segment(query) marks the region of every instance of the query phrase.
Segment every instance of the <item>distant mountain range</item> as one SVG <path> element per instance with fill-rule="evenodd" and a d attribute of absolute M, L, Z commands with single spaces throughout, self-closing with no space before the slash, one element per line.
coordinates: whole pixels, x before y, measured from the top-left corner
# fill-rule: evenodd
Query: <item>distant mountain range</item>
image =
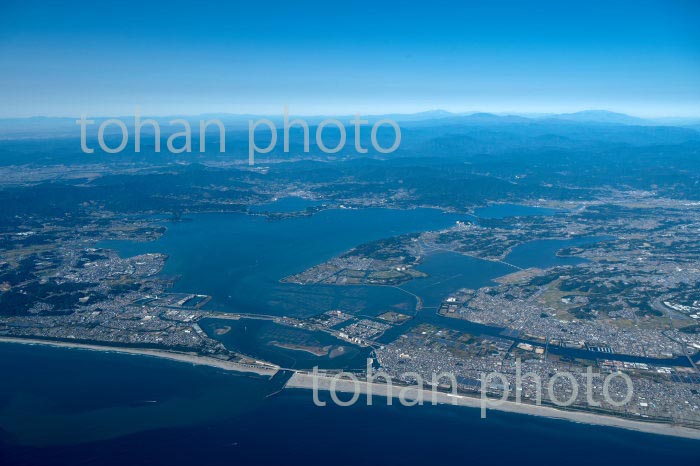
<path fill-rule="evenodd" d="M 391 118 L 397 121 L 421 121 L 458 119 L 464 122 L 477 123 L 525 123 L 529 121 L 555 120 L 588 123 L 595 123 L 621 125 L 654 126 L 700 126 L 700 117 L 695 118 L 670 117 L 646 119 L 625 114 L 603 110 L 588 110 L 571 113 L 553 114 L 499 114 L 479 112 L 452 113 L 444 110 L 435 110 L 413 114 L 393 114 L 377 116 L 383 118 Z"/>
<path fill-rule="evenodd" d="M 584 122 L 606 123 L 632 125 L 648 125 L 653 123 L 647 120 L 620 113 L 613 112 L 602 110 L 588 110 L 584 111 L 554 115 L 553 115 L 548 118 Z"/>
<path fill-rule="evenodd" d="M 543 132 L 568 136 L 571 131 L 585 127 L 596 132 L 623 127 L 677 127 L 692 132 L 700 132 L 700 118 L 667 118 L 645 119 L 625 114 L 602 110 L 587 110 L 573 113 L 553 114 L 500 114 L 477 112 L 453 113 L 440 109 L 410 114 L 390 114 L 361 116 L 371 124 L 381 119 L 391 119 L 401 124 L 402 128 L 419 130 L 434 127 L 451 128 L 455 130 L 479 127 L 527 130 L 537 128 L 534 134 Z M 31 117 L 0 119 L 0 139 L 44 138 L 55 137 L 75 137 L 79 135 L 75 117 Z M 216 118 L 224 122 L 228 130 L 247 131 L 249 119 L 270 118 L 281 130 L 282 124 L 282 115 L 222 114 L 202 114 L 189 116 L 178 115 L 154 117 L 142 115 L 142 119 L 153 118 L 166 127 L 172 119 L 183 118 L 191 121 L 194 127 L 198 126 L 198 120 Z M 336 118 L 344 122 L 354 119 L 354 115 L 326 115 L 304 116 L 294 115 L 289 118 L 302 118 L 313 127 L 326 118 Z M 133 127 L 133 115 L 118 116 L 129 128 Z M 92 118 L 98 125 L 109 117 Z"/>

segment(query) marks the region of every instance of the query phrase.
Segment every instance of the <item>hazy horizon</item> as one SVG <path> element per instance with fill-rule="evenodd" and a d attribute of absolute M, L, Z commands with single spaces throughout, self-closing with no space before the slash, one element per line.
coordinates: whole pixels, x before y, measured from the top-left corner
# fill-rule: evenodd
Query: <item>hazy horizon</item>
<path fill-rule="evenodd" d="M 178 0 L 160 4 L 106 5 L 78 0 L 68 9 L 60 3 L 5 1 L 0 27 L 0 117 L 83 115 L 129 115 L 137 105 L 148 115 L 219 113 L 275 114 L 287 103 L 296 115 L 344 114 L 413 113 L 438 108 L 456 112 L 479 111 L 494 113 L 565 113 L 601 108 L 642 117 L 696 117 L 700 115 L 700 60 L 699 4 L 685 1 L 614 2 L 594 1 L 582 5 L 551 1 L 528 3 L 504 0 L 487 5 L 431 2 L 430 6 L 363 2 L 347 4 L 269 2 L 261 5 L 218 2 L 193 7 Z"/>
<path fill-rule="evenodd" d="M 425 114 L 429 119 L 431 114 L 450 116 L 472 116 L 482 114 L 488 114 L 501 117 L 511 116 L 535 119 L 573 115 L 599 114 L 618 115 L 652 122 L 658 120 L 691 120 L 700 119 L 700 111 L 693 114 L 667 114 L 659 115 L 637 114 L 603 108 L 589 108 L 573 109 L 569 111 L 550 112 L 524 111 L 491 111 L 479 109 L 473 110 L 447 110 L 443 108 L 428 108 L 412 111 L 404 111 L 378 110 L 367 113 L 361 113 L 361 117 L 373 117 L 389 115 L 414 116 Z M 193 117 L 217 115 L 221 116 L 242 117 L 254 116 L 259 117 L 283 117 L 283 106 L 276 111 L 266 112 L 243 111 L 239 112 L 228 111 L 200 111 L 189 113 L 176 112 L 172 113 L 159 113 L 139 111 L 139 117 L 144 118 Z M 304 117 L 311 118 L 355 116 L 356 111 L 343 110 L 319 113 L 303 113 L 290 109 L 289 117 Z M 0 120 L 29 119 L 35 118 L 56 119 L 67 119 L 80 118 L 83 114 L 37 114 L 24 116 L 0 116 Z M 134 118 L 135 110 L 121 114 L 87 114 L 86 118 Z"/>

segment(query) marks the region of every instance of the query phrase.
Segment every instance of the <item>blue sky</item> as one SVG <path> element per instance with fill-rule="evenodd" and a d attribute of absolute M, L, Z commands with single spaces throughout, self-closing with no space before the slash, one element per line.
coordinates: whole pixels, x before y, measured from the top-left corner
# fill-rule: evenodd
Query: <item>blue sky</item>
<path fill-rule="evenodd" d="M 130 115 L 138 105 L 143 114 L 254 113 L 281 113 L 284 103 L 297 114 L 412 112 L 439 108 L 454 111 L 530 112 L 561 112 L 602 108 L 644 116 L 700 116 L 700 1 L 575 1 L 405 2 L 302 2 L 284 1 L 187 3 L 175 0 L 166 2 L 52 2 L 3 0 L 0 5 L 0 116 Z"/>

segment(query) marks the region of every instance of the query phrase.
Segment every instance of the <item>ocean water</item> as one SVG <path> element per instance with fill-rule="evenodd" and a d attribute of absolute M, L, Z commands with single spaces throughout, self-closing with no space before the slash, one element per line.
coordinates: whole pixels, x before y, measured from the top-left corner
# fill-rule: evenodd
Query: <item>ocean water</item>
<path fill-rule="evenodd" d="M 266 380 L 227 373 L 219 370 L 145 357 L 75 350 L 2 344 L 0 348 L 0 372 L 5 376 L 0 387 L 0 462 L 3 466 L 26 465 L 301 465 L 317 464 L 348 465 L 465 464 L 519 464 L 624 465 L 695 464 L 700 454 L 700 442 L 535 417 L 489 411 L 486 419 L 480 419 L 477 409 L 446 406 L 389 406 L 379 397 L 370 408 L 362 398 L 354 407 L 335 407 L 324 394 L 325 408 L 313 405 L 311 390 L 289 390 L 267 398 L 278 387 Z"/>
<path fill-rule="evenodd" d="M 147 357 L 0 343 L 0 465 L 89 464 L 110 465 L 277 464 L 390 465 L 450 463 L 542 464 L 552 462 L 568 464 L 695 464 L 700 453 L 700 442 L 491 411 L 484 421 L 475 409 L 446 406 L 403 407 L 377 402 L 370 408 L 361 403 L 350 408 L 314 406 L 310 391 L 296 390 L 278 393 L 280 382 Z M 432 254 L 421 266 L 431 277 L 412 281 L 403 287 L 323 286 L 302 287 L 278 283 L 282 277 L 301 271 L 363 242 L 414 231 L 443 228 L 466 218 L 429 209 L 406 211 L 373 209 L 357 211 L 335 210 L 274 222 L 261 217 L 240 215 L 197 215 L 192 221 L 170 224 L 164 237 L 153 243 L 111 242 L 102 246 L 115 247 L 124 255 L 158 251 L 170 254 L 165 274 L 180 276 L 175 290 L 212 294 L 214 307 L 228 311 L 283 315 L 309 315 L 339 307 L 370 316 L 389 309 L 412 313 L 419 294 L 426 307 L 408 326 L 424 321 L 451 326 L 467 326 L 470 332 L 498 335 L 498 329 L 436 316 L 433 308 L 442 296 L 460 287 L 484 286 L 493 278 L 511 270 L 508 266 L 447 253 Z M 231 347 L 293 367 L 327 364 L 351 367 L 366 356 L 348 351 L 335 359 L 317 357 L 307 351 L 266 345 L 269 336 L 281 331 L 267 321 L 243 321 L 219 338 Z M 570 259 L 557 257 L 555 251 L 568 243 L 536 242 L 515 249 L 508 259 L 522 266 L 566 263 Z M 338 341 L 327 335 L 284 335 L 282 340 L 303 346 L 337 346 Z M 387 342 L 405 328 L 386 333 Z"/>

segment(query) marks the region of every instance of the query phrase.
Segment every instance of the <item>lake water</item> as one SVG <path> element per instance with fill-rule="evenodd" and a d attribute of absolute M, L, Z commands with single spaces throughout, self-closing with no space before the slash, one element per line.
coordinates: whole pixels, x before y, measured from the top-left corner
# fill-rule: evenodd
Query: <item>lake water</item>
<path fill-rule="evenodd" d="M 277 324 L 269 320 L 243 318 L 237 321 L 220 319 L 202 319 L 199 323 L 200 327 L 213 338 L 220 341 L 231 350 L 273 363 L 289 369 L 311 369 L 315 366 L 322 368 L 336 368 L 361 370 L 366 367 L 366 359 L 370 357 L 371 349 L 358 347 L 338 339 L 328 333 L 294 328 Z M 215 334 L 217 329 L 226 329 L 226 333 L 219 335 Z"/>
<path fill-rule="evenodd" d="M 335 464 L 393 464 L 449 462 L 485 462 L 535 464 L 552 461 L 574 464 L 694 464 L 700 452 L 700 442 L 647 435 L 620 430 L 493 412 L 483 421 L 475 409 L 447 407 L 356 406 L 351 408 L 314 407 L 309 391 L 286 391 L 270 398 L 266 396 L 279 390 L 278 382 L 146 357 L 0 344 L 0 374 L 13 374 L 0 382 L 0 465 L 28 464 L 172 464 L 304 464 L 321 461 Z M 390 309 L 412 313 L 419 295 L 427 308 L 412 323 L 424 321 L 467 327 L 472 333 L 498 334 L 499 329 L 443 318 L 433 312 L 441 297 L 461 287 L 477 288 L 513 268 L 452 253 L 434 253 L 419 267 L 431 277 L 412 281 L 401 288 L 316 286 L 306 287 L 278 283 L 281 278 L 308 268 L 361 243 L 403 233 L 448 227 L 463 216 L 426 209 L 407 211 L 370 209 L 366 210 L 325 210 L 312 216 L 270 221 L 263 217 L 234 214 L 196 216 L 189 222 L 171 223 L 162 239 L 151 243 L 110 242 L 102 246 L 115 247 L 125 256 L 148 252 L 164 252 L 170 255 L 164 274 L 180 276 L 175 290 L 211 294 L 216 308 L 235 312 L 307 316 L 338 307 L 369 316 Z M 236 323 L 203 321 L 204 330 L 214 332 L 208 325 L 230 326 L 228 333 L 216 336 L 230 347 L 291 367 L 354 367 L 367 356 L 357 348 L 335 351 L 343 343 L 326 334 L 293 332 L 267 321 L 244 319 Z M 507 260 L 524 265 L 568 263 L 553 253 L 566 243 L 539 242 L 516 248 Z M 322 357 L 312 354 L 320 348 L 330 353 Z"/>
<path fill-rule="evenodd" d="M 318 285 L 304 286 L 279 282 L 283 277 L 300 272 L 365 242 L 407 233 L 445 228 L 469 218 L 458 214 L 449 214 L 433 209 L 398 210 L 392 209 L 334 209 L 320 211 L 312 216 L 302 216 L 273 221 L 265 217 L 240 214 L 209 214 L 192 216 L 191 221 L 168 223 L 165 235 L 155 242 L 141 243 L 122 241 L 103 242 L 100 246 L 116 248 L 124 257 L 153 251 L 169 254 L 163 274 L 178 277 L 173 291 L 209 294 L 214 298 L 208 307 L 224 311 L 263 315 L 309 317 L 333 309 L 370 317 L 391 310 L 414 316 L 420 300 L 425 315 L 385 334 L 381 342 L 387 342 L 410 327 L 425 320 L 439 320 L 433 323 L 457 329 L 471 324 L 433 315 L 443 298 L 461 288 L 477 288 L 493 284 L 494 278 L 516 271 L 518 267 L 549 267 L 557 265 L 572 265 L 582 262 L 581 258 L 556 256 L 559 249 L 598 240 L 594 238 L 532 241 L 515 247 L 503 263 L 483 260 L 451 252 L 433 252 L 417 268 L 430 276 L 413 280 L 400 286 L 346 286 Z M 254 338 L 235 341 L 229 337 L 222 337 L 204 327 L 210 336 L 221 341 L 233 350 L 264 359 L 265 354 L 274 362 L 286 367 L 306 368 L 315 365 L 322 367 L 363 367 L 365 352 L 358 356 L 351 351 L 334 361 L 302 351 L 264 345 L 263 340 Z M 510 213 L 500 204 L 500 215 L 524 214 L 519 208 Z M 502 329 L 491 328 L 489 334 L 498 334 Z M 337 341 L 326 344 L 341 344 Z"/>
<path fill-rule="evenodd" d="M 400 287 L 421 297 L 425 309 L 435 309 L 451 293 L 461 288 L 468 288 L 475 289 L 493 284 L 493 278 L 517 271 L 518 270 L 501 263 L 487 261 L 452 252 L 436 252 L 426 257 L 423 263 L 416 268 L 428 274 L 428 278 L 414 279 Z"/>
<path fill-rule="evenodd" d="M 278 282 L 281 278 L 300 272 L 365 242 L 407 233 L 448 227 L 469 217 L 428 209 L 403 210 L 385 209 L 354 210 L 334 209 L 322 211 L 312 216 L 301 216 L 272 222 L 265 217 L 240 214 L 226 214 L 196 215 L 191 221 L 167 224 L 168 230 L 162 238 L 152 243 L 141 243 L 118 241 L 104 242 L 101 246 L 117 249 L 122 255 L 127 256 L 149 252 L 162 252 L 170 255 L 163 274 L 179 277 L 174 290 L 213 295 L 212 307 L 226 311 L 259 314 L 299 316 L 310 316 L 336 308 L 372 315 L 391 309 L 409 313 L 415 306 L 415 299 L 402 291 L 387 287 L 347 286 L 302 286 Z"/>
<path fill-rule="evenodd" d="M 458 221 L 468 220 L 467 216 L 445 213 L 432 209 L 399 210 L 391 209 L 372 209 L 354 210 L 335 209 L 322 211 L 312 216 L 302 216 L 276 221 L 269 220 L 265 217 L 240 214 L 210 214 L 194 216 L 191 221 L 166 224 L 168 228 L 163 238 L 151 243 L 116 241 L 103 242 L 101 246 L 117 249 L 124 257 L 153 251 L 169 254 L 163 274 L 178 277 L 174 287 L 175 291 L 213 295 L 211 307 L 229 312 L 306 317 L 335 309 L 371 316 L 389 310 L 412 314 L 416 306 L 416 294 L 423 299 L 425 307 L 436 307 L 444 296 L 462 287 L 476 288 L 490 284 L 493 278 L 517 270 L 506 265 L 447 252 L 430 254 L 418 268 L 429 274 L 428 278 L 414 280 L 398 288 L 371 286 L 302 286 L 279 282 L 282 278 L 305 270 L 365 242 L 407 233 L 446 228 Z M 587 240 L 544 240 L 524 244 L 515 248 L 505 261 L 521 267 L 578 264 L 582 259 L 555 256 L 558 249 L 578 244 Z"/>

